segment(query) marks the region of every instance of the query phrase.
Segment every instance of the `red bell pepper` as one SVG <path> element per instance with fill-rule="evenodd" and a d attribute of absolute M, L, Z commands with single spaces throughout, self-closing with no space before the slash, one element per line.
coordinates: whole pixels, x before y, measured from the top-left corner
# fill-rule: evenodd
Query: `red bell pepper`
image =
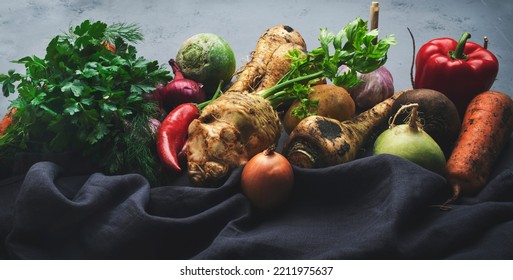
<path fill-rule="evenodd" d="M 489 90 L 495 81 L 499 67 L 498 61 L 494 54 L 478 44 L 466 41 L 472 36 L 468 33 L 464 33 L 458 42 L 450 38 L 441 38 L 432 40 L 422 46 L 417 53 L 416 58 L 415 88 L 426 88 L 436 90 L 446 95 L 456 106 L 462 117 L 471 99 L 479 93 Z"/>

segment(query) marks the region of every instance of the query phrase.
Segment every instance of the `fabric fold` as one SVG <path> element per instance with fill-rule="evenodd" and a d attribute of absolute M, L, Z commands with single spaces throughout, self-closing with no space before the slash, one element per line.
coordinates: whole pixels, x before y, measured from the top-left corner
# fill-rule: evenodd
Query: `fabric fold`
<path fill-rule="evenodd" d="M 46 161 L 36 163 L 29 169 L 21 183 L 11 210 L 3 212 L 3 220 L 11 223 L 2 226 L 2 232 L 9 230 L 5 240 L 5 257 L 16 259 L 509 259 L 513 258 L 513 243 L 510 238 L 513 228 L 513 173 L 508 170 L 501 171 L 476 197 L 461 197 L 447 211 L 436 206 L 445 201 L 451 194 L 445 178 L 399 157 L 388 155 L 364 157 L 347 163 L 320 169 L 303 169 L 294 167 L 296 181 L 290 199 L 281 207 L 269 212 L 263 212 L 253 207 L 241 191 L 240 182 L 242 166 L 233 171 L 222 186 L 215 188 L 197 188 L 187 184 L 152 187 L 145 178 L 137 174 L 109 176 L 99 173 L 83 175 L 66 171 L 73 167 Z"/>

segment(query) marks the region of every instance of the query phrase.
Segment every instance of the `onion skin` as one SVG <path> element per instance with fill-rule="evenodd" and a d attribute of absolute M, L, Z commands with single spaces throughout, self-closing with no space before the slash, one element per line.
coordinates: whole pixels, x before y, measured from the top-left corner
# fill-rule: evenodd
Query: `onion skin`
<path fill-rule="evenodd" d="M 372 107 L 393 95 L 395 91 L 393 77 L 389 70 L 383 66 L 382 66 L 375 70 L 367 74 L 358 73 L 358 78 L 362 80 L 363 82 L 354 87 L 346 89 L 351 95 L 355 102 L 357 107 L 362 110 L 366 110 Z M 347 66 L 344 65 L 340 67 L 340 72 L 347 71 Z"/>
<path fill-rule="evenodd" d="M 157 96 L 155 97 L 160 103 L 162 108 L 166 111 L 170 111 L 180 104 L 189 103 L 200 103 L 206 100 L 206 94 L 201 83 L 196 82 L 196 81 L 184 78 L 175 60 L 171 59 L 169 62 L 175 76 L 173 80 L 165 85 L 158 85 L 155 91 Z"/>
<path fill-rule="evenodd" d="M 244 167 L 241 176 L 241 187 L 243 192 L 253 205 L 257 208 L 263 210 L 270 210 L 275 209 L 283 204 L 288 198 L 292 190 L 294 183 L 294 175 L 292 167 L 288 160 L 282 155 L 274 151 L 273 147 L 259 153 L 250 159 Z"/>

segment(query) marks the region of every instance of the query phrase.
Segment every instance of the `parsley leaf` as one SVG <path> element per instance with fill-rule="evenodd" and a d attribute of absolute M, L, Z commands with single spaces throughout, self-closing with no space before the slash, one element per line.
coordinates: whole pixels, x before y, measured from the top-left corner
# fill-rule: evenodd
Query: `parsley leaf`
<path fill-rule="evenodd" d="M 55 36 L 49 43 L 44 57 L 27 56 L 13 62 L 25 66 L 25 73 L 17 73 L 12 69 L 6 74 L 0 74 L 3 95 L 7 97 L 17 91 L 19 96 L 11 102 L 11 107 L 17 109 L 13 117 L 15 121 L 0 139 L 0 167 L 8 166 L 16 153 L 23 152 L 41 153 L 46 152 L 78 152 L 83 156 L 93 160 L 105 172 L 111 174 L 139 172 L 155 183 L 155 172 L 158 168 L 158 158 L 154 146 L 155 136 L 148 127 L 150 119 L 159 117 L 157 103 L 144 100 L 143 95 L 155 89 L 155 84 L 171 81 L 170 72 L 162 68 L 157 61 L 150 61 L 138 56 L 135 46 L 129 44 L 144 39 L 138 25 L 118 23 L 109 25 L 100 21 L 93 22 L 86 20 L 74 27 L 70 27 L 68 33 Z M 116 47 L 114 52 L 105 47 L 107 41 Z"/>
<path fill-rule="evenodd" d="M 319 41 L 320 46 L 304 54 L 298 50 L 292 50 L 287 54 L 291 61 L 291 69 L 275 86 L 259 92 L 261 96 L 269 100 L 275 108 L 283 103 L 293 100 L 300 100 L 300 106 L 296 107 L 293 114 L 299 118 L 303 118 L 316 113 L 316 103 L 309 100 L 308 95 L 311 90 L 310 85 L 320 80 L 329 80 L 336 85 L 347 88 L 355 86 L 362 82 L 357 76 L 357 72 L 364 73 L 372 72 L 385 64 L 390 46 L 396 44 L 394 36 L 390 35 L 378 40 L 378 30 L 368 30 L 368 22 L 359 17 L 345 25 L 336 35 L 325 28 L 320 29 Z M 339 67 L 346 64 L 350 70 L 340 74 Z"/>

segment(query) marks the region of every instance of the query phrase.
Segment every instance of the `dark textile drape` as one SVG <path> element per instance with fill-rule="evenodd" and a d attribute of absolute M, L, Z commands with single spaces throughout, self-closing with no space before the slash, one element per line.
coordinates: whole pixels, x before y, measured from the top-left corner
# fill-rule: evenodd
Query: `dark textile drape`
<path fill-rule="evenodd" d="M 236 169 L 221 187 L 215 188 L 196 188 L 185 184 L 151 187 L 145 178 L 136 174 L 109 176 L 81 168 L 64 155 L 54 161 L 40 161 L 30 158 L 20 159 L 17 174 L 0 181 L 0 237 L 3 241 L 0 247 L 0 258 L 9 259 L 469 259 L 513 259 L 513 172 L 506 170 L 494 177 L 476 197 L 459 199 L 447 212 L 436 207 L 451 195 L 445 179 L 403 159 L 387 155 L 364 157 L 345 164 L 319 169 L 294 169 L 296 181 L 292 195 L 286 204 L 272 212 L 263 213 L 253 208 L 240 190 L 239 180 L 242 168 Z"/>

